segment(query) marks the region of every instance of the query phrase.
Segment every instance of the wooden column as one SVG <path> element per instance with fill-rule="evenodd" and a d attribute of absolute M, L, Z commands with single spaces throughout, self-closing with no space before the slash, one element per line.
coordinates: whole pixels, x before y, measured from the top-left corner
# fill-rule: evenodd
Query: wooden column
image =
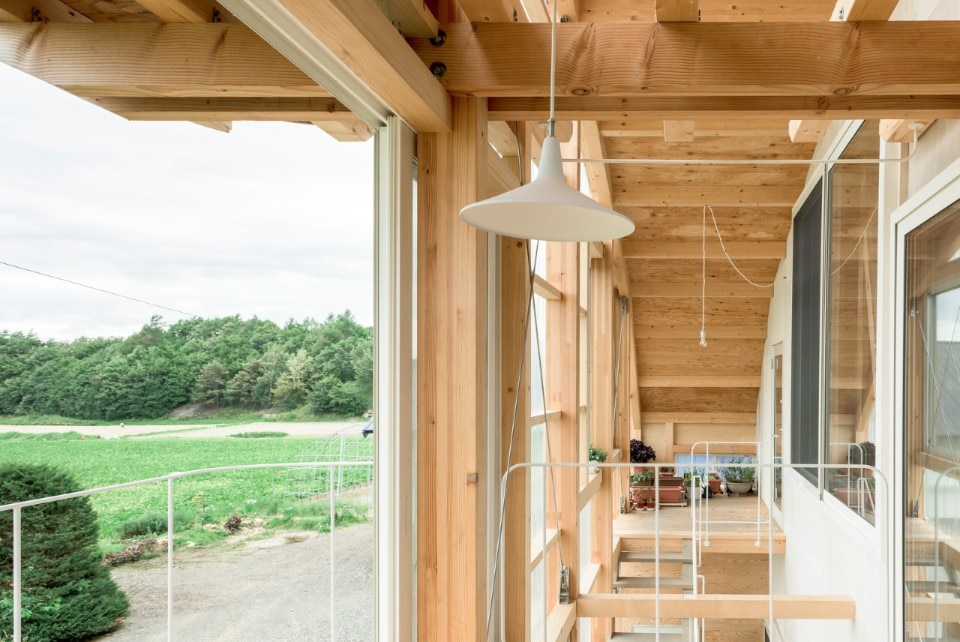
<path fill-rule="evenodd" d="M 511 450 L 511 429 L 515 416 L 516 420 L 510 464 L 530 461 L 529 400 L 531 364 L 530 351 L 530 333 L 524 331 L 529 298 L 529 266 L 527 254 L 528 241 L 503 237 L 501 241 L 501 389 L 501 472 L 507 469 L 507 457 Z M 506 518 L 503 549 L 504 611 L 506 640 L 527 640 L 530 631 L 531 511 L 529 480 L 529 468 L 514 472 L 510 477 L 505 508 Z M 525 357 L 523 371 L 517 388 L 521 359 Z"/>
<path fill-rule="evenodd" d="M 613 406 L 614 394 L 614 277 L 611 242 L 603 243 L 603 257 L 592 262 L 591 279 L 591 342 L 592 346 L 591 391 L 591 442 L 594 446 L 611 452 L 614 446 Z M 610 471 L 603 471 L 604 478 L 595 500 L 591 517 L 591 562 L 601 565 L 593 592 L 608 593 L 612 592 L 612 521 L 614 517 L 612 510 L 615 492 L 615 475 Z M 613 628 L 613 621 L 609 618 L 596 618 L 591 623 L 592 639 L 605 640 L 609 638 Z M 623 459 L 629 462 L 629 444 Z"/>
<path fill-rule="evenodd" d="M 486 480 L 479 478 L 487 468 L 487 235 L 461 222 L 458 210 L 485 192 L 486 133 L 486 105 L 481 99 L 459 98 L 453 101 L 453 130 L 449 133 L 421 134 L 418 139 L 418 482 L 418 636 L 421 641 L 486 640 L 487 560 L 486 552 L 487 512 Z"/>
<path fill-rule="evenodd" d="M 545 404 L 548 411 L 560 410 L 560 417 L 547 422 L 553 462 L 577 462 L 579 457 L 579 374 L 577 365 L 579 352 L 579 245 L 575 243 L 547 243 L 546 279 L 560 291 L 561 299 L 547 301 L 546 350 L 545 372 L 546 380 L 546 395 Z M 574 601 L 579 593 L 579 579 L 581 571 L 578 564 L 579 536 L 579 476 L 577 468 L 557 468 L 552 472 L 558 486 L 556 493 L 559 514 L 560 532 L 558 544 L 563 554 L 563 563 L 570 567 L 570 600 Z M 549 604 L 558 600 L 558 592 L 545 596 Z M 548 498 L 548 512 L 552 510 L 552 499 Z M 548 492 L 552 492 L 549 484 L 550 474 L 548 470 Z M 556 572 L 556 566 L 547 572 Z M 571 639 L 576 639 L 575 632 Z"/>

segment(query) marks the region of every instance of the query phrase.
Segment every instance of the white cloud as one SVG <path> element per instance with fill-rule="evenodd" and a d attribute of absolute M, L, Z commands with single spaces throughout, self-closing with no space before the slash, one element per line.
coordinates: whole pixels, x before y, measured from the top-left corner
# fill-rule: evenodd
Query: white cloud
<path fill-rule="evenodd" d="M 283 323 L 288 319 L 318 318 L 350 308 L 362 323 L 372 324 L 373 143 L 338 143 L 315 127 L 278 123 L 237 123 L 228 135 L 187 123 L 130 123 L 0 63 L 0 260 L 204 316 L 253 315 Z M 174 322 L 176 315 L 0 265 L 0 329 L 33 331 L 42 338 L 124 335 L 139 329 L 155 312 Z"/>

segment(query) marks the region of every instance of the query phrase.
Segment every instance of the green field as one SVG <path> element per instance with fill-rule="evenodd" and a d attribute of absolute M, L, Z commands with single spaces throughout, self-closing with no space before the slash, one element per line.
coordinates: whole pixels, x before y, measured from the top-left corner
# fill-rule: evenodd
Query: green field
<path fill-rule="evenodd" d="M 78 439 L 69 435 L 47 440 L 7 434 L 0 444 L 0 462 L 42 463 L 56 466 L 73 474 L 83 488 L 93 488 L 159 476 L 174 472 L 233 465 L 299 462 L 302 454 L 323 451 L 322 439 L 263 438 L 257 439 L 214 438 L 166 439 Z M 177 541 L 191 541 L 202 545 L 223 536 L 202 527 L 208 524 L 221 524 L 232 515 L 264 518 L 273 527 L 325 529 L 327 501 L 296 500 L 291 493 L 304 485 L 291 479 L 298 474 L 284 468 L 208 474 L 177 479 L 174 488 L 174 506 L 177 517 Z M 167 486 L 165 481 L 95 496 L 91 503 L 99 515 L 102 547 L 106 550 L 121 548 L 122 533 L 140 521 L 164 523 L 167 509 Z M 364 501 L 338 502 L 338 519 L 345 524 L 363 520 L 367 510 Z M 352 437 L 352 452 L 368 453 L 372 460 L 372 440 Z M 358 482 L 358 478 L 366 479 L 368 472 L 344 468 L 344 487 Z"/>

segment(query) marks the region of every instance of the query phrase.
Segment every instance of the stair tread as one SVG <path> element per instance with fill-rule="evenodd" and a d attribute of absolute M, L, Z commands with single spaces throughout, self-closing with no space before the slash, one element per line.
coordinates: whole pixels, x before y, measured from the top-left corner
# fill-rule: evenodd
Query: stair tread
<path fill-rule="evenodd" d="M 652 588 L 656 586 L 656 577 L 620 577 L 613 582 L 614 588 Z M 692 580 L 678 577 L 660 577 L 660 587 L 679 587 L 692 588 Z"/>
<path fill-rule="evenodd" d="M 657 557 L 654 551 L 621 551 L 619 559 L 620 563 L 654 562 Z M 693 558 L 691 553 L 679 552 L 660 552 L 660 563 L 684 563 L 693 564 Z"/>

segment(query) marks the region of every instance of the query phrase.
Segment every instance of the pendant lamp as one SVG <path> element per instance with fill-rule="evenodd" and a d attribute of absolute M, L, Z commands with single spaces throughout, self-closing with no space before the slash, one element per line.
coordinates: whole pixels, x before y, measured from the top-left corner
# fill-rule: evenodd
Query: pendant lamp
<path fill-rule="evenodd" d="M 537 177 L 530 183 L 495 197 L 466 206 L 460 212 L 461 219 L 479 229 L 511 237 L 552 241 L 600 241 L 623 237 L 632 233 L 636 227 L 630 219 L 601 205 L 567 184 L 563 175 L 559 140 L 555 137 L 555 87 L 557 0 L 553 0 L 551 40 L 550 118 L 548 122 L 548 136 L 544 139 Z"/>

